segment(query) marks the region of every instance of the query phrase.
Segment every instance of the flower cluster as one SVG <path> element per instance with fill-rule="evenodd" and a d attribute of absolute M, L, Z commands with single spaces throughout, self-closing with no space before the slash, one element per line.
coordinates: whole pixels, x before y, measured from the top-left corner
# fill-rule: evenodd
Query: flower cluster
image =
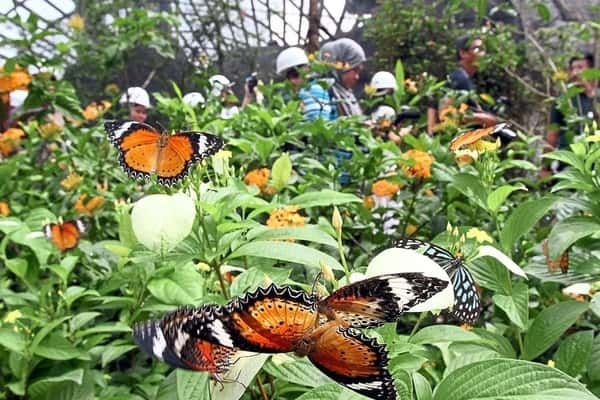
<path fill-rule="evenodd" d="M 411 149 L 404 153 L 400 163 L 405 173 L 412 177 L 423 179 L 431 177 L 431 166 L 435 159 L 427 152 L 415 149 Z"/>
<path fill-rule="evenodd" d="M 14 154 L 16 152 L 21 140 L 25 135 L 24 131 L 20 129 L 16 128 L 10 128 L 3 132 L 0 136 L 0 155 L 3 157 L 7 157 Z"/>
<path fill-rule="evenodd" d="M 0 215 L 6 217 L 10 214 L 10 209 L 8 203 L 4 202 L 0 202 Z"/>
<path fill-rule="evenodd" d="M 102 207 L 105 201 L 104 197 L 100 196 L 95 196 L 88 201 L 84 202 L 88 195 L 87 194 L 83 194 L 79 196 L 79 197 L 74 207 L 76 211 L 80 214 L 90 216 L 97 210 Z"/>
<path fill-rule="evenodd" d="M 112 105 L 109 101 L 103 100 L 99 102 L 92 102 L 84 109 L 82 114 L 87 121 L 92 121 L 103 115 Z"/>
<path fill-rule="evenodd" d="M 2 67 L 0 67 L 0 93 L 7 93 L 19 89 L 26 89 L 32 79 L 30 74 L 25 70 L 17 66 L 9 73 L 4 73 Z"/>
<path fill-rule="evenodd" d="M 392 183 L 385 179 L 381 179 L 372 184 L 372 193 L 377 196 L 381 197 L 388 196 L 392 196 L 396 194 L 400 189 L 400 185 Z"/>
<path fill-rule="evenodd" d="M 249 171 L 244 178 L 244 183 L 247 185 L 254 185 L 258 187 L 262 194 L 271 194 L 274 192 L 274 188 L 268 186 L 270 172 L 269 168 L 263 167 L 265 168 L 260 168 Z"/>
<path fill-rule="evenodd" d="M 75 172 L 74 172 L 72 173 L 71 173 L 65 178 L 61 181 L 61 185 L 64 190 L 69 191 L 73 190 L 74 189 L 81 184 L 83 180 L 82 176 Z"/>
<path fill-rule="evenodd" d="M 274 209 L 271 213 L 266 223 L 268 227 L 273 228 L 279 228 L 299 226 L 303 226 L 306 222 L 306 218 L 302 216 L 298 213 L 300 207 L 291 205 L 282 208 Z"/>

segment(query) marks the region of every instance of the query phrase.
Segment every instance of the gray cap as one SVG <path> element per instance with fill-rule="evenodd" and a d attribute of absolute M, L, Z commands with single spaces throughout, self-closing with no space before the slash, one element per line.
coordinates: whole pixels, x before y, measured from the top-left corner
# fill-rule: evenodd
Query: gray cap
<path fill-rule="evenodd" d="M 351 39 L 347 38 L 342 38 L 331 42 L 329 42 L 323 45 L 320 52 L 320 60 L 326 62 L 336 64 L 340 62 L 344 65 L 340 71 L 345 72 L 365 62 L 366 58 L 364 50 L 358 43 Z"/>

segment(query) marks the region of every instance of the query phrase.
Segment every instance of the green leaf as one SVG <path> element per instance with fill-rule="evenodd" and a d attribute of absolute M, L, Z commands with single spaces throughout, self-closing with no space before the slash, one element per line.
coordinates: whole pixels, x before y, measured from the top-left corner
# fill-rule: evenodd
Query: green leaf
<path fill-rule="evenodd" d="M 524 349 L 521 358 L 527 360 L 532 360 L 544 352 L 557 341 L 560 337 L 576 320 L 580 314 L 584 312 L 589 308 L 589 304 L 576 301 L 566 301 L 551 306 L 540 312 L 533 322 L 525 337 L 524 344 Z"/>
<path fill-rule="evenodd" d="M 248 270 L 243 272 L 236 277 L 231 285 L 230 290 L 232 296 L 239 296 L 260 286 L 264 286 L 267 280 L 271 280 L 275 283 L 281 285 L 287 280 L 291 272 L 291 270 L 283 268 L 267 267 L 253 267 Z"/>
<path fill-rule="evenodd" d="M 321 372 L 309 361 L 305 358 L 294 358 L 285 354 L 277 354 L 272 357 L 271 361 L 265 364 L 264 371 L 276 378 L 289 382 L 304 386 L 315 387 L 331 383 L 331 379 L 326 376 Z"/>
<path fill-rule="evenodd" d="M 291 175 L 292 169 L 292 164 L 289 156 L 287 153 L 283 153 L 273 164 L 272 169 L 272 179 L 273 185 L 277 191 L 281 191 L 286 185 Z"/>
<path fill-rule="evenodd" d="M 255 376 L 259 372 L 266 361 L 271 355 L 269 354 L 259 354 L 247 352 L 241 352 L 238 359 L 234 362 L 232 367 L 224 374 L 223 378 L 224 384 L 212 380 L 210 384 L 211 399 L 217 399 L 238 400 L 246 392 L 246 388 L 250 386 Z"/>
<path fill-rule="evenodd" d="M 470 200 L 484 210 L 488 211 L 487 202 L 488 195 L 479 178 L 473 175 L 465 173 L 460 173 L 453 176 L 453 186 Z"/>
<path fill-rule="evenodd" d="M 492 214 L 496 214 L 501 206 L 511 193 L 518 190 L 527 190 L 527 188 L 522 185 L 515 185 L 517 186 L 509 185 L 503 185 L 498 188 L 488 195 L 487 200 L 487 205 L 489 210 Z"/>
<path fill-rule="evenodd" d="M 582 172 L 584 171 L 584 160 L 576 155 L 576 154 L 570 151 L 564 150 L 557 150 L 550 153 L 543 154 L 543 158 L 561 161 L 561 162 L 574 167 L 579 171 Z"/>
<path fill-rule="evenodd" d="M 512 323 L 514 323 L 521 331 L 525 331 L 527 329 L 528 321 L 528 305 L 529 303 L 528 288 L 527 284 L 521 282 L 513 285 L 511 295 L 495 294 L 493 297 L 494 304 L 504 311 L 507 315 Z"/>
<path fill-rule="evenodd" d="M 558 370 L 539 364 L 520 360 L 502 359 L 494 359 L 472 363 L 454 371 L 443 379 L 436 388 L 434 395 L 434 400 L 552 400 L 598 400 L 582 384 Z"/>
<path fill-rule="evenodd" d="M 117 346 L 109 346 L 102 352 L 101 361 L 102 368 L 104 368 L 112 361 L 118 358 L 132 350 L 136 349 L 138 347 L 135 345 L 121 345 Z"/>
<path fill-rule="evenodd" d="M 259 239 L 260 240 L 283 239 L 290 239 L 303 240 L 326 245 L 337 249 L 337 241 L 325 232 L 317 225 L 307 225 L 298 227 L 276 228 L 277 229 L 266 227 L 261 225 L 250 230 L 246 235 L 248 241 Z"/>
<path fill-rule="evenodd" d="M 413 386 L 414 386 L 416 400 L 433 400 L 433 392 L 430 384 L 428 380 L 424 376 L 417 372 L 412 373 Z"/>
<path fill-rule="evenodd" d="M 66 316 L 57 320 L 55 320 L 49 323 L 44 325 L 44 326 L 35 336 L 31 343 L 31 347 L 32 351 L 35 351 L 36 346 L 50 333 L 57 327 L 70 318 L 70 316 Z"/>
<path fill-rule="evenodd" d="M 358 203 L 363 201 L 360 198 L 352 194 L 342 193 L 327 189 L 316 192 L 310 192 L 302 194 L 290 200 L 288 204 L 296 205 L 301 208 L 308 208 L 318 206 L 330 206 L 351 203 Z"/>
<path fill-rule="evenodd" d="M 203 282 L 203 276 L 197 271 L 192 263 L 188 263 L 178 267 L 169 277 L 165 278 L 154 279 L 150 281 L 147 287 L 151 294 L 163 303 L 177 305 L 192 304 L 204 295 Z"/>
<path fill-rule="evenodd" d="M 208 373 L 202 373 L 195 371 L 191 371 L 180 369 L 176 369 L 177 391 L 177 396 L 178 400 L 188 400 L 192 399 L 196 400 L 205 399 L 210 399 L 208 390 L 210 378 Z"/>
<path fill-rule="evenodd" d="M 68 382 L 72 382 L 78 385 L 82 385 L 84 374 L 84 369 L 76 369 L 63 374 L 58 376 L 43 378 L 32 383 L 28 388 L 28 392 L 29 396 L 34 397 L 39 396 L 50 389 L 55 383 Z"/>
<path fill-rule="evenodd" d="M 593 342 L 592 349 L 587 367 L 587 373 L 591 381 L 600 382 L 600 334 L 598 334 Z"/>
<path fill-rule="evenodd" d="M 77 348 L 70 342 L 58 333 L 56 333 L 49 336 L 40 343 L 37 346 L 33 351 L 33 353 L 41 357 L 53 360 L 68 360 L 78 358 L 89 358 L 87 353 Z"/>
<path fill-rule="evenodd" d="M 296 398 L 296 400 L 338 400 L 341 398 L 340 396 L 344 390 L 340 385 L 333 383 L 323 385 L 315 388 L 307 392 Z"/>
<path fill-rule="evenodd" d="M 409 339 L 409 343 L 418 344 L 426 344 L 450 342 L 482 342 L 486 341 L 476 334 L 456 326 L 446 325 L 435 325 L 426 327 L 420 330 Z"/>
<path fill-rule="evenodd" d="M 397 84 L 397 92 L 399 96 L 403 96 L 405 91 L 405 87 L 404 83 L 405 81 L 405 77 L 403 65 L 401 59 L 397 59 L 395 67 L 395 76 Z"/>
<path fill-rule="evenodd" d="M 600 223 L 591 217 L 581 216 L 573 216 L 560 221 L 555 224 L 548 238 L 549 256 L 550 259 L 556 259 L 562 254 L 573 244 L 578 240 L 587 236 L 591 235 L 600 231 Z"/>
<path fill-rule="evenodd" d="M 102 333 L 117 333 L 121 332 L 123 333 L 127 333 L 131 332 L 131 328 L 123 323 L 118 322 L 116 323 L 110 323 L 100 324 L 93 327 L 85 330 L 79 331 L 74 335 L 77 337 L 83 337 L 91 334 Z"/>
<path fill-rule="evenodd" d="M 24 281 L 27 272 L 28 264 L 26 260 L 21 258 L 16 258 L 12 259 L 6 260 L 6 267 L 17 276 Z"/>
<path fill-rule="evenodd" d="M 12 326 L 8 326 L 0 328 L 0 345 L 6 348 L 11 351 L 15 352 L 19 354 L 23 354 L 27 344 L 25 337 L 20 331 L 16 332 L 12 329 Z"/>
<path fill-rule="evenodd" d="M 545 21 L 543 22 L 549 22 L 550 20 L 551 15 L 549 10 L 547 6 L 543 3 L 542 2 L 538 2 L 535 6 L 539 16 Z"/>
<path fill-rule="evenodd" d="M 341 264 L 334 258 L 318 250 L 302 245 L 294 243 L 270 241 L 255 241 L 244 245 L 239 248 L 227 258 L 231 259 L 246 256 L 262 257 L 272 259 L 302 264 L 316 268 L 320 268 L 320 262 L 323 262 L 335 270 L 343 270 Z"/>
<path fill-rule="evenodd" d="M 547 197 L 539 199 L 533 200 L 522 203 L 514 209 L 508 218 L 500 234 L 500 241 L 503 251 L 510 255 L 512 246 L 525 234 L 530 231 L 539 220 L 545 215 L 558 199 L 557 197 Z"/>
<path fill-rule="evenodd" d="M 583 372 L 590 358 L 592 351 L 594 336 L 594 332 L 591 330 L 587 330 L 574 333 L 561 342 L 558 349 L 554 355 L 554 360 L 556 363 L 556 367 L 572 377 L 576 377 Z"/>

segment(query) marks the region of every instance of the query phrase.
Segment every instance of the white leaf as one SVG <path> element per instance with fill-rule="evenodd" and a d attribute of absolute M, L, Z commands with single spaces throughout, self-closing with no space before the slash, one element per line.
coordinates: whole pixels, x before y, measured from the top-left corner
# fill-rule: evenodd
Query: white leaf
<path fill-rule="evenodd" d="M 448 286 L 442 291 L 436 294 L 428 300 L 415 306 L 408 310 L 408 312 L 418 312 L 440 310 L 452 307 L 454 303 L 454 295 L 453 288 L 448 275 L 440 266 L 428 257 L 413 250 L 398 248 L 390 248 L 378 254 L 370 263 L 366 271 L 366 276 L 369 277 L 392 273 L 407 272 L 421 272 L 428 276 L 438 278 L 449 282 Z"/>
<path fill-rule="evenodd" d="M 520 276 L 528 280 L 526 273 L 509 257 L 499 250 L 492 246 L 485 245 L 480 247 L 478 253 L 474 259 L 486 256 L 492 257 L 496 259 L 505 266 L 505 267 L 516 275 Z"/>

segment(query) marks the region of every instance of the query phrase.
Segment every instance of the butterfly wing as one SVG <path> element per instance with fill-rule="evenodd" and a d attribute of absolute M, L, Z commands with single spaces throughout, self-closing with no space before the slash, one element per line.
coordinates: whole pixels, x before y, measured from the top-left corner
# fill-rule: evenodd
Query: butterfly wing
<path fill-rule="evenodd" d="M 115 145 L 119 152 L 119 163 L 126 173 L 131 177 L 135 179 L 148 179 L 151 173 L 156 172 L 159 157 L 160 145 L 160 133 L 150 125 L 130 121 L 126 122 L 110 121 L 106 121 L 105 128 L 109 140 Z"/>
<path fill-rule="evenodd" d="M 228 306 L 228 316 L 225 320 L 225 330 L 230 333 L 233 345 L 242 350 L 267 353 L 288 352 L 293 351 L 298 342 L 316 326 L 318 316 L 316 299 L 301 291 L 288 286 L 278 287 L 272 284 L 266 288 L 261 288 L 240 298 L 234 299 Z"/>
<path fill-rule="evenodd" d="M 166 141 L 166 145 L 160 149 L 160 153 L 158 157 L 157 172 L 159 184 L 170 186 L 178 181 L 187 175 L 191 166 L 197 162 L 202 160 L 217 152 L 223 145 L 222 140 L 216 136 L 207 133 L 197 132 L 182 132 L 177 134 L 169 136 Z"/>
<path fill-rule="evenodd" d="M 428 276 L 420 272 L 411 272 L 382 275 L 359 281 L 343 287 L 335 291 L 331 295 L 319 302 L 319 309 L 331 319 L 341 319 L 345 325 L 355 328 L 375 327 L 386 322 L 395 322 L 401 313 L 427 300 L 447 287 L 448 282 L 438 278 Z"/>
<path fill-rule="evenodd" d="M 146 352 L 166 362 L 173 367 L 215 373 L 226 372 L 231 365 L 235 351 L 232 347 L 206 340 L 201 336 L 193 335 L 188 328 L 194 325 L 199 331 L 201 326 L 207 330 L 215 323 L 222 314 L 221 306 L 209 305 L 198 308 L 183 307 L 166 315 L 159 321 L 149 321 L 134 327 L 134 341 Z"/>
<path fill-rule="evenodd" d="M 395 400 L 397 397 L 393 379 L 387 369 L 388 361 L 387 352 L 385 346 L 357 331 L 340 326 L 333 325 L 317 338 L 313 345 L 313 350 L 307 355 L 313 364 L 329 377 L 352 390 L 370 398 Z"/>
<path fill-rule="evenodd" d="M 53 223 L 45 225 L 43 229 L 45 236 L 52 241 L 59 250 L 63 252 L 75 248 L 78 244 L 81 234 L 85 232 L 85 225 L 79 220 L 72 220 L 59 224 Z"/>
<path fill-rule="evenodd" d="M 454 151 L 459 149 L 464 146 L 472 144 L 485 137 L 490 136 L 502 130 L 509 125 L 506 123 L 502 123 L 490 127 L 478 129 L 472 131 L 466 132 L 456 137 L 451 141 L 450 146 L 450 150 Z"/>
<path fill-rule="evenodd" d="M 455 298 L 453 309 L 453 315 L 459 322 L 472 324 L 479 319 L 481 311 L 481 305 L 479 296 L 475 282 L 471 274 L 461 261 L 451 274 L 451 279 L 453 286 Z"/>
<path fill-rule="evenodd" d="M 431 259 L 443 268 L 452 263 L 455 259 L 454 255 L 447 250 L 439 246 L 429 242 L 417 239 L 402 238 L 393 243 L 395 247 L 414 250 L 430 258 Z"/>

